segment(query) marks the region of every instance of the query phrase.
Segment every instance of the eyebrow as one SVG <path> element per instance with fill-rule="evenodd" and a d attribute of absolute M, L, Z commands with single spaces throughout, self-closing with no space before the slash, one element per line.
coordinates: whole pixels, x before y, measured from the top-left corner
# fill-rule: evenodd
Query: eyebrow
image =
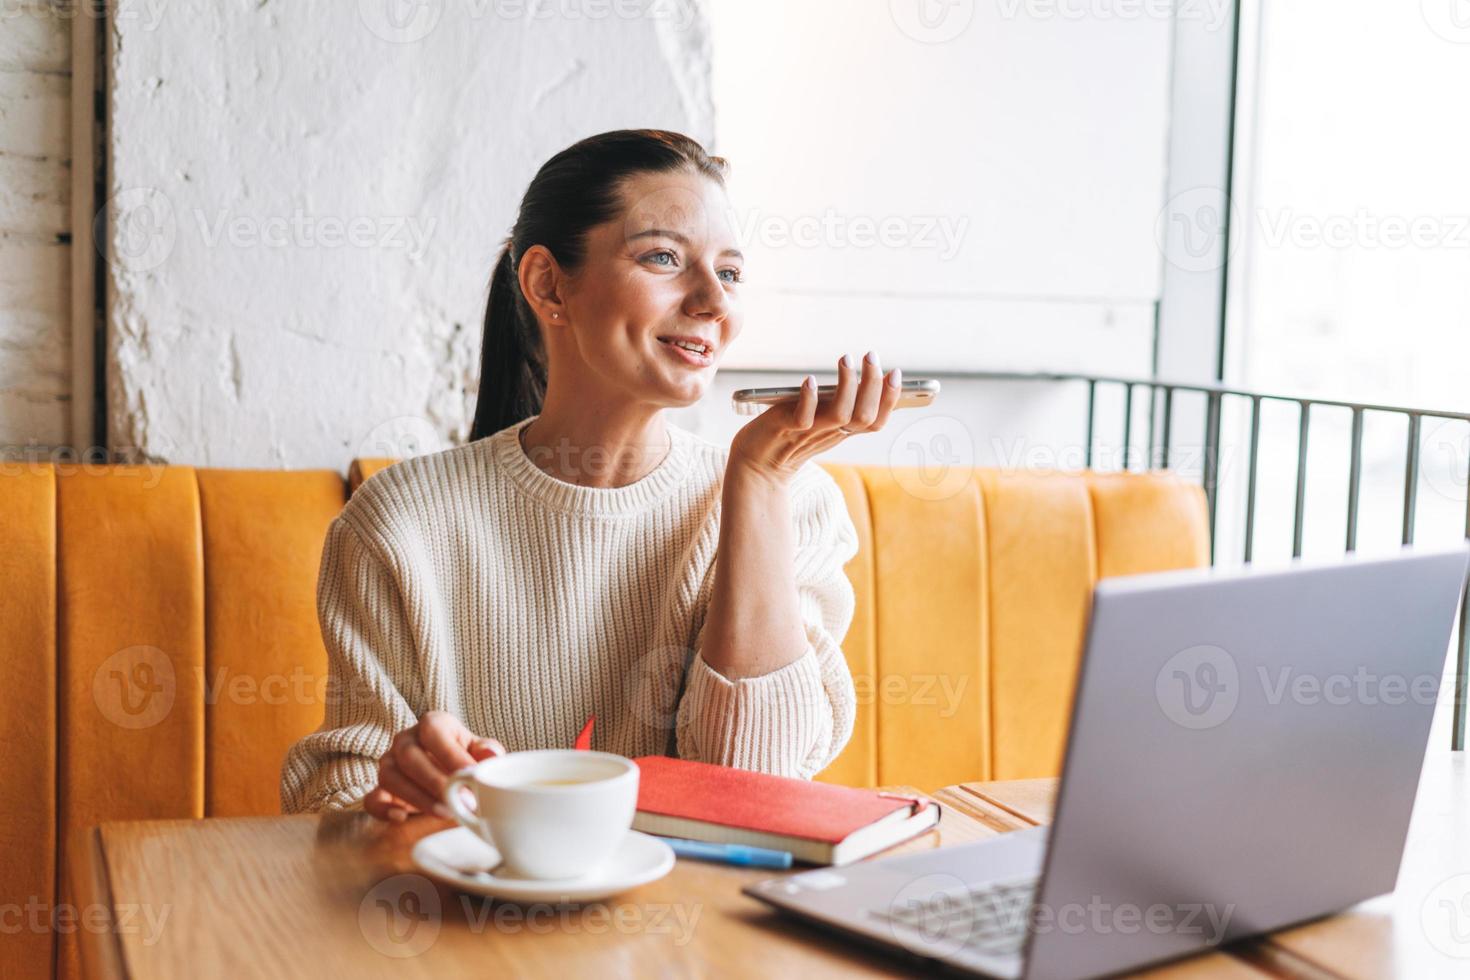
<path fill-rule="evenodd" d="M 627 237 L 629 241 L 647 237 L 667 237 L 686 245 L 691 244 L 688 237 L 677 231 L 656 228 L 638 232 Z M 733 248 L 727 248 L 718 253 L 722 255 L 729 255 L 744 260 L 744 255 L 740 250 Z"/>

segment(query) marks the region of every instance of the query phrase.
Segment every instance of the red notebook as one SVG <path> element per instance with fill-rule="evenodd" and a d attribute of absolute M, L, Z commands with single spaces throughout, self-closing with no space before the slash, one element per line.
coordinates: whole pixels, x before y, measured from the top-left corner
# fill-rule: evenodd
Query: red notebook
<path fill-rule="evenodd" d="M 700 762 L 661 756 L 644 756 L 633 760 L 641 767 L 638 805 L 633 827 L 641 832 L 720 843 L 734 843 L 790 851 L 796 861 L 825 865 L 844 865 L 916 836 L 939 822 L 939 804 L 929 799 L 771 775 Z"/>

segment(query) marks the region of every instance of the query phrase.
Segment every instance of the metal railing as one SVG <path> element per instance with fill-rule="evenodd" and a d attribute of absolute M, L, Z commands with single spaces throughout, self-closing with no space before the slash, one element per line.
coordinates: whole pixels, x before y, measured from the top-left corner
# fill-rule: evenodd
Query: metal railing
<path fill-rule="evenodd" d="M 1085 466 L 1092 467 L 1098 416 L 1099 386 L 1117 386 L 1123 393 L 1122 443 L 1124 468 L 1128 468 L 1137 434 L 1133 423 L 1135 392 L 1148 391 L 1147 463 L 1149 467 L 1168 468 L 1174 440 L 1175 394 L 1183 391 L 1205 396 L 1201 472 L 1202 486 L 1206 495 L 1212 563 L 1218 563 L 1216 542 L 1219 494 L 1221 431 L 1226 399 L 1243 399 L 1250 405 L 1249 442 L 1245 496 L 1244 563 L 1252 561 L 1257 512 L 1257 489 L 1260 467 L 1262 405 L 1266 402 L 1290 403 L 1298 406 L 1298 429 L 1292 545 L 1292 557 L 1302 556 L 1306 503 L 1309 436 L 1314 408 L 1340 408 L 1352 411 L 1347 488 L 1347 513 L 1344 533 L 1345 553 L 1357 549 L 1362 484 L 1364 417 L 1369 412 L 1405 417 L 1407 423 L 1401 540 L 1406 546 L 1414 542 L 1420 472 L 1420 445 L 1423 419 L 1470 421 L 1467 413 L 1265 393 L 1212 384 L 1070 373 L 964 372 L 963 378 L 1028 382 L 1076 383 L 1086 385 L 1087 407 Z M 1470 593 L 1462 596 L 1455 664 L 1451 749 L 1464 750 L 1467 731 L 1467 681 L 1470 677 Z M 1467 460 L 1465 535 L 1470 538 L 1470 464 Z"/>

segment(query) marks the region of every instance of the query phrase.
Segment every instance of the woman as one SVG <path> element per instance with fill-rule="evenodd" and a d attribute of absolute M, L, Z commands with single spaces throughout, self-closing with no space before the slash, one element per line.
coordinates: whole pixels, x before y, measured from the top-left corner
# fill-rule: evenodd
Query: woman
<path fill-rule="evenodd" d="M 859 367 L 843 356 L 836 394 L 820 403 L 810 375 L 797 402 L 768 409 L 742 428 L 726 450 L 668 422 L 663 409 L 697 403 L 741 328 L 742 257 L 734 245 L 724 186 L 726 162 L 679 133 L 642 129 L 591 136 L 551 158 L 533 179 L 493 274 L 484 326 L 480 391 L 470 443 L 399 463 L 365 481 L 327 531 L 317 605 L 331 673 L 325 723 L 291 748 L 283 770 L 283 811 L 359 808 L 391 821 L 424 811 L 447 815 L 440 802 L 447 774 L 504 750 L 570 746 L 588 718 L 595 716 L 593 747 L 626 755 L 667 754 L 810 779 L 835 757 L 852 734 L 855 692 L 839 645 L 851 621 L 854 595 L 842 569 L 858 545 L 840 490 L 813 458 L 851 434 L 882 428 L 901 392 L 897 368 L 885 380 L 873 353 Z"/>

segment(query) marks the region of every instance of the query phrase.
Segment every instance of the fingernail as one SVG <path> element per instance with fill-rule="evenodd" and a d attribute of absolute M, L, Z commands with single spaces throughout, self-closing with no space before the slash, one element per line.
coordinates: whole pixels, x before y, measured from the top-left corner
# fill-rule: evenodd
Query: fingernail
<path fill-rule="evenodd" d="M 816 385 L 814 376 L 809 374 L 805 378 L 803 382 L 803 387 L 810 389 L 814 389 Z"/>
<path fill-rule="evenodd" d="M 842 366 L 845 369 L 851 369 L 853 365 L 849 354 L 844 354 L 841 360 Z"/>
<path fill-rule="evenodd" d="M 443 819 L 450 820 L 454 819 L 452 814 L 444 803 L 435 803 L 431 811 L 437 816 Z"/>
<path fill-rule="evenodd" d="M 867 353 L 865 359 L 876 366 L 878 364 L 878 360 L 874 352 L 870 350 Z"/>
<path fill-rule="evenodd" d="M 901 388 L 902 383 L 901 368 L 894 368 L 889 376 L 889 383 L 892 388 Z"/>

